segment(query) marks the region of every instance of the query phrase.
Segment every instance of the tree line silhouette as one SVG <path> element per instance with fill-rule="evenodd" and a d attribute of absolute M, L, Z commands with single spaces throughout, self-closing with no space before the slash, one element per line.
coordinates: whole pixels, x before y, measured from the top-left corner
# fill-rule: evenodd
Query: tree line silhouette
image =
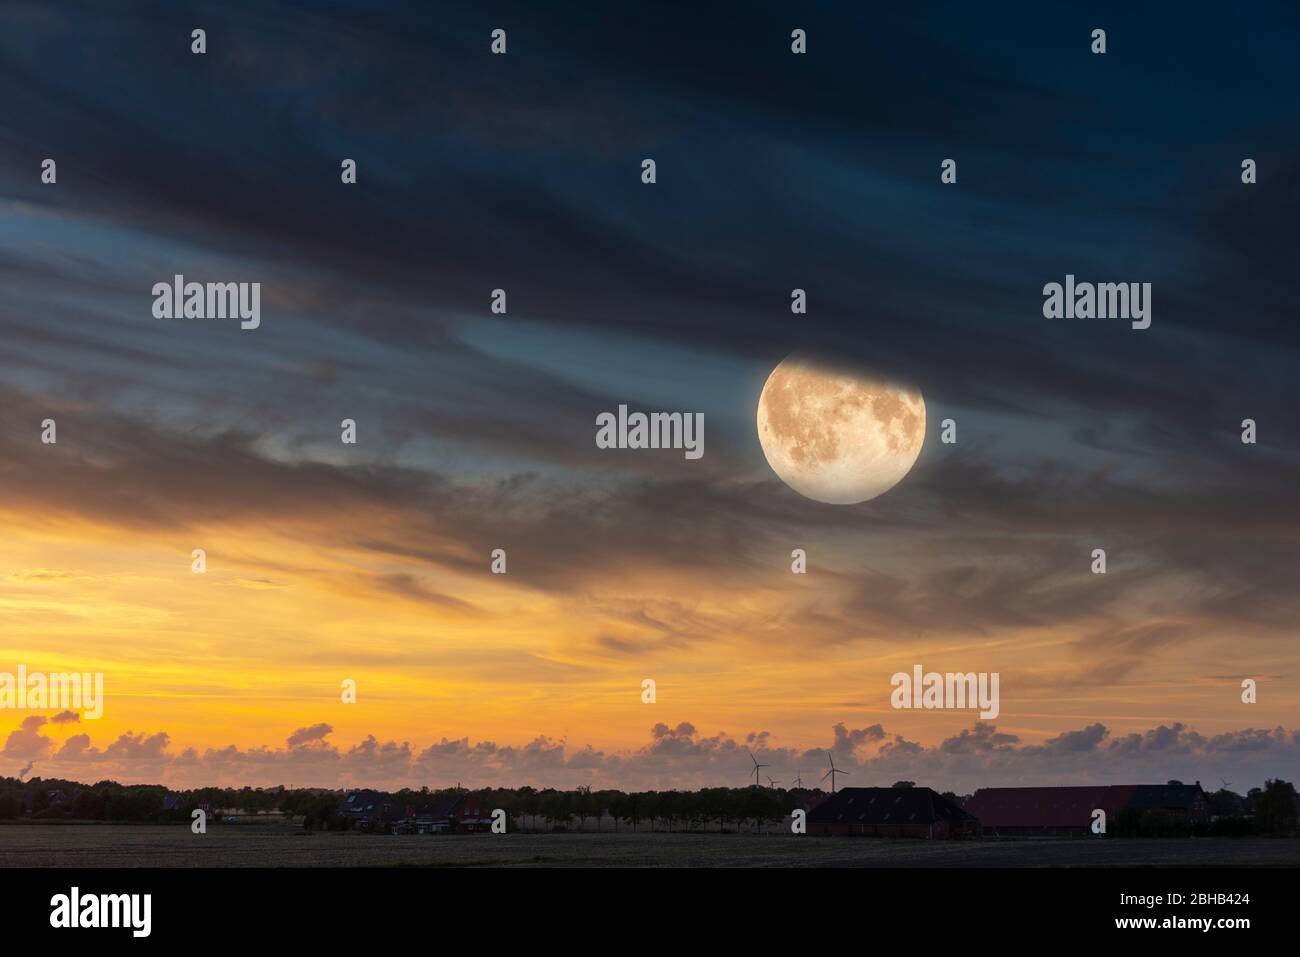
<path fill-rule="evenodd" d="M 511 830 L 585 831 L 593 829 L 624 831 L 753 831 L 784 824 L 796 808 L 810 809 L 828 795 L 819 788 L 750 787 L 630 792 L 583 787 L 567 790 L 549 788 L 403 789 L 391 792 L 365 791 L 371 801 L 402 811 L 438 804 L 460 795 L 477 807 L 506 810 Z M 212 821 L 220 821 L 226 808 L 246 814 L 279 812 L 310 830 L 347 830 L 359 826 L 343 809 L 349 791 L 312 788 L 203 788 L 175 791 L 160 785 L 122 785 L 109 779 L 89 786 L 68 780 L 34 778 L 27 781 L 0 777 L 0 821 L 88 821 L 189 824 L 194 810 L 202 808 Z M 1297 826 L 1296 789 L 1286 781 L 1272 780 L 1242 796 L 1226 788 L 1207 794 L 1213 819 L 1200 833 L 1222 836 L 1295 833 Z M 1187 831 L 1179 822 L 1148 813 L 1139 818 L 1117 821 L 1114 832 L 1120 836 L 1170 836 Z M 371 825 L 372 830 L 386 830 L 391 822 L 380 820 Z M 965 798 L 946 791 L 944 796 L 960 805 Z M 914 782 L 898 781 L 894 787 L 911 787 Z"/>

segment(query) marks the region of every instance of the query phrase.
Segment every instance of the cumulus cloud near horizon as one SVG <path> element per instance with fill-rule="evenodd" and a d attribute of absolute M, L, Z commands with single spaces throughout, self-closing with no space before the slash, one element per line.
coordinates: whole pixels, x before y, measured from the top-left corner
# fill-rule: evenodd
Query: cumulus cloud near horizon
<path fill-rule="evenodd" d="M 1114 733 L 1100 721 L 1032 744 L 982 721 L 932 746 L 916 743 L 877 724 L 853 729 L 841 722 L 830 728 L 824 745 L 806 748 L 780 744 L 770 731 L 704 734 L 692 722 L 653 725 L 646 745 L 626 751 L 608 752 L 540 735 L 521 745 L 445 737 L 423 747 L 369 735 L 351 746 L 328 741 L 334 729 L 324 722 L 292 730 L 282 746 L 174 748 L 168 732 L 126 732 L 101 747 L 83 732 L 59 742 L 49 735 L 54 726 L 44 715 L 28 715 L 7 736 L 0 752 L 0 773 L 17 774 L 21 767 L 38 763 L 40 776 L 91 782 L 109 778 L 124 783 L 161 783 L 179 789 L 205 786 L 372 787 L 522 786 L 572 788 L 580 785 L 628 790 L 658 790 L 745 785 L 749 780 L 752 751 L 786 787 L 798 773 L 806 786 L 817 786 L 830 751 L 847 775 L 840 786 L 888 786 L 898 779 L 965 794 L 981 787 L 1200 781 L 1212 791 L 1228 778 L 1240 792 L 1275 777 L 1292 778 L 1300 753 L 1300 730 L 1250 728 L 1205 736 L 1183 723 L 1162 724 L 1142 732 Z"/>

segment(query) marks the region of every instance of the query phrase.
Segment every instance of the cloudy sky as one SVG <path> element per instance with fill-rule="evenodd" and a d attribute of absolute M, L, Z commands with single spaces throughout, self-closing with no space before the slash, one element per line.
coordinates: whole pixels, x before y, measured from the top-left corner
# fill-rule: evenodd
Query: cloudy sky
<path fill-rule="evenodd" d="M 1171 17 L 1115 5 L 1058 5 L 1004 18 L 972 4 L 868 9 L 859 4 L 545 5 L 302 3 L 16 2 L 0 18 L 0 672 L 103 671 L 104 717 L 0 711 L 0 772 L 181 783 L 741 785 L 751 748 L 771 756 L 776 779 L 817 777 L 830 748 L 859 785 L 909 778 L 937 786 L 1228 778 L 1243 787 L 1299 774 L 1300 424 L 1297 419 L 1294 235 L 1300 197 L 1296 47 L 1300 12 L 1285 4 Z M 788 489 L 765 463 L 753 420 L 765 376 L 794 349 L 824 350 L 920 386 L 930 426 L 918 464 L 897 488 L 862 506 L 822 506 Z M 913 667 L 1001 674 L 1000 716 L 891 709 L 889 676 Z M 597 449 L 594 418 L 618 406 L 704 413 L 706 455 Z M 1041 287 L 1070 273 L 1089 281 L 1152 282 L 1153 325 L 1044 319 Z M 261 282 L 261 326 L 153 318 L 151 287 L 179 273 L 191 280 Z M 808 551 L 808 575 L 790 574 L 791 548 Z M 958 184 L 940 185 L 939 162 L 958 160 Z M 808 30 L 808 55 L 790 54 L 792 28 Z M 508 55 L 490 55 L 489 33 L 507 29 Z M 793 287 L 808 290 L 808 315 L 790 314 Z M 1092 28 L 1108 30 L 1108 54 L 1090 54 Z M 507 549 L 508 574 L 489 574 L 492 549 Z M 489 312 L 492 289 L 508 290 L 508 315 Z M 1240 702 L 1242 678 L 1259 681 L 1258 704 Z M 958 443 L 938 442 L 941 419 L 957 421 Z M 358 444 L 339 442 L 341 419 L 357 421 Z M 207 30 L 207 54 L 189 52 L 193 28 Z M 1258 421 L 1258 444 L 1239 441 L 1245 417 Z M 657 160 L 658 183 L 640 183 L 643 158 Z M 357 160 L 357 184 L 340 183 L 342 159 Z M 192 549 L 207 550 L 207 574 L 190 573 Z M 41 184 L 42 159 L 57 160 L 57 184 Z M 57 420 L 57 445 L 39 441 L 44 418 Z M 1089 572 L 1095 547 L 1109 556 L 1106 576 Z M 1258 184 L 1240 180 L 1245 157 L 1258 162 Z M 340 701 L 342 680 L 357 681 L 357 704 Z M 657 702 L 641 703 L 642 679 L 657 681 Z"/>

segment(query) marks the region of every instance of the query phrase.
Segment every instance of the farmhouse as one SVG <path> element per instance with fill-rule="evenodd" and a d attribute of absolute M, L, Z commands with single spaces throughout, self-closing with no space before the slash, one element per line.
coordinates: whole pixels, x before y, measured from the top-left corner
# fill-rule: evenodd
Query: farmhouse
<path fill-rule="evenodd" d="M 353 826 L 359 830 L 384 830 L 401 820 L 405 815 L 404 810 L 393 803 L 387 795 L 367 789 L 349 793 L 340 805 L 339 813 L 352 822 Z"/>
<path fill-rule="evenodd" d="M 1170 781 L 1164 785 L 1134 785 L 1133 794 L 1127 806 L 1132 811 L 1161 810 L 1166 812 L 1176 821 L 1191 826 L 1207 822 L 1210 816 L 1208 799 L 1199 782 L 1189 785 L 1176 781 Z"/>
<path fill-rule="evenodd" d="M 415 805 L 396 804 L 391 796 L 368 790 L 349 793 L 340 805 L 340 814 L 351 820 L 356 829 L 407 834 L 470 833 L 490 833 L 492 823 L 491 810 L 465 792 L 458 792 Z"/>
<path fill-rule="evenodd" d="M 931 789 L 923 787 L 902 788 L 845 788 L 827 798 L 810 811 L 807 818 L 808 833 L 815 834 L 914 837 L 937 839 L 979 836 L 981 823 L 972 815 Z"/>
<path fill-rule="evenodd" d="M 465 799 L 462 794 L 455 794 L 436 801 L 407 807 L 405 817 L 395 829 L 399 833 L 429 834 L 450 832 L 455 829 L 462 815 Z"/>
<path fill-rule="evenodd" d="M 481 802 L 477 799 L 472 801 L 462 801 L 453 829 L 456 833 L 490 833 L 492 824 L 492 809 L 486 806 L 481 806 Z"/>

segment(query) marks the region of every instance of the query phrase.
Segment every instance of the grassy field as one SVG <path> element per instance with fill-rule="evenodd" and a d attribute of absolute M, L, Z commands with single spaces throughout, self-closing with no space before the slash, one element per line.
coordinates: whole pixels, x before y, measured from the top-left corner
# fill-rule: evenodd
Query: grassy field
<path fill-rule="evenodd" d="M 309 834 L 272 826 L 214 824 L 205 835 L 193 835 L 186 826 L 118 826 L 112 825 L 0 825 L 0 867 L 105 867 L 109 866 L 210 867 L 475 866 L 890 867 L 1300 866 L 1300 841 L 1279 839 L 1051 840 L 949 842 L 779 835 L 665 834 L 550 834 L 386 836 L 344 832 Z"/>

